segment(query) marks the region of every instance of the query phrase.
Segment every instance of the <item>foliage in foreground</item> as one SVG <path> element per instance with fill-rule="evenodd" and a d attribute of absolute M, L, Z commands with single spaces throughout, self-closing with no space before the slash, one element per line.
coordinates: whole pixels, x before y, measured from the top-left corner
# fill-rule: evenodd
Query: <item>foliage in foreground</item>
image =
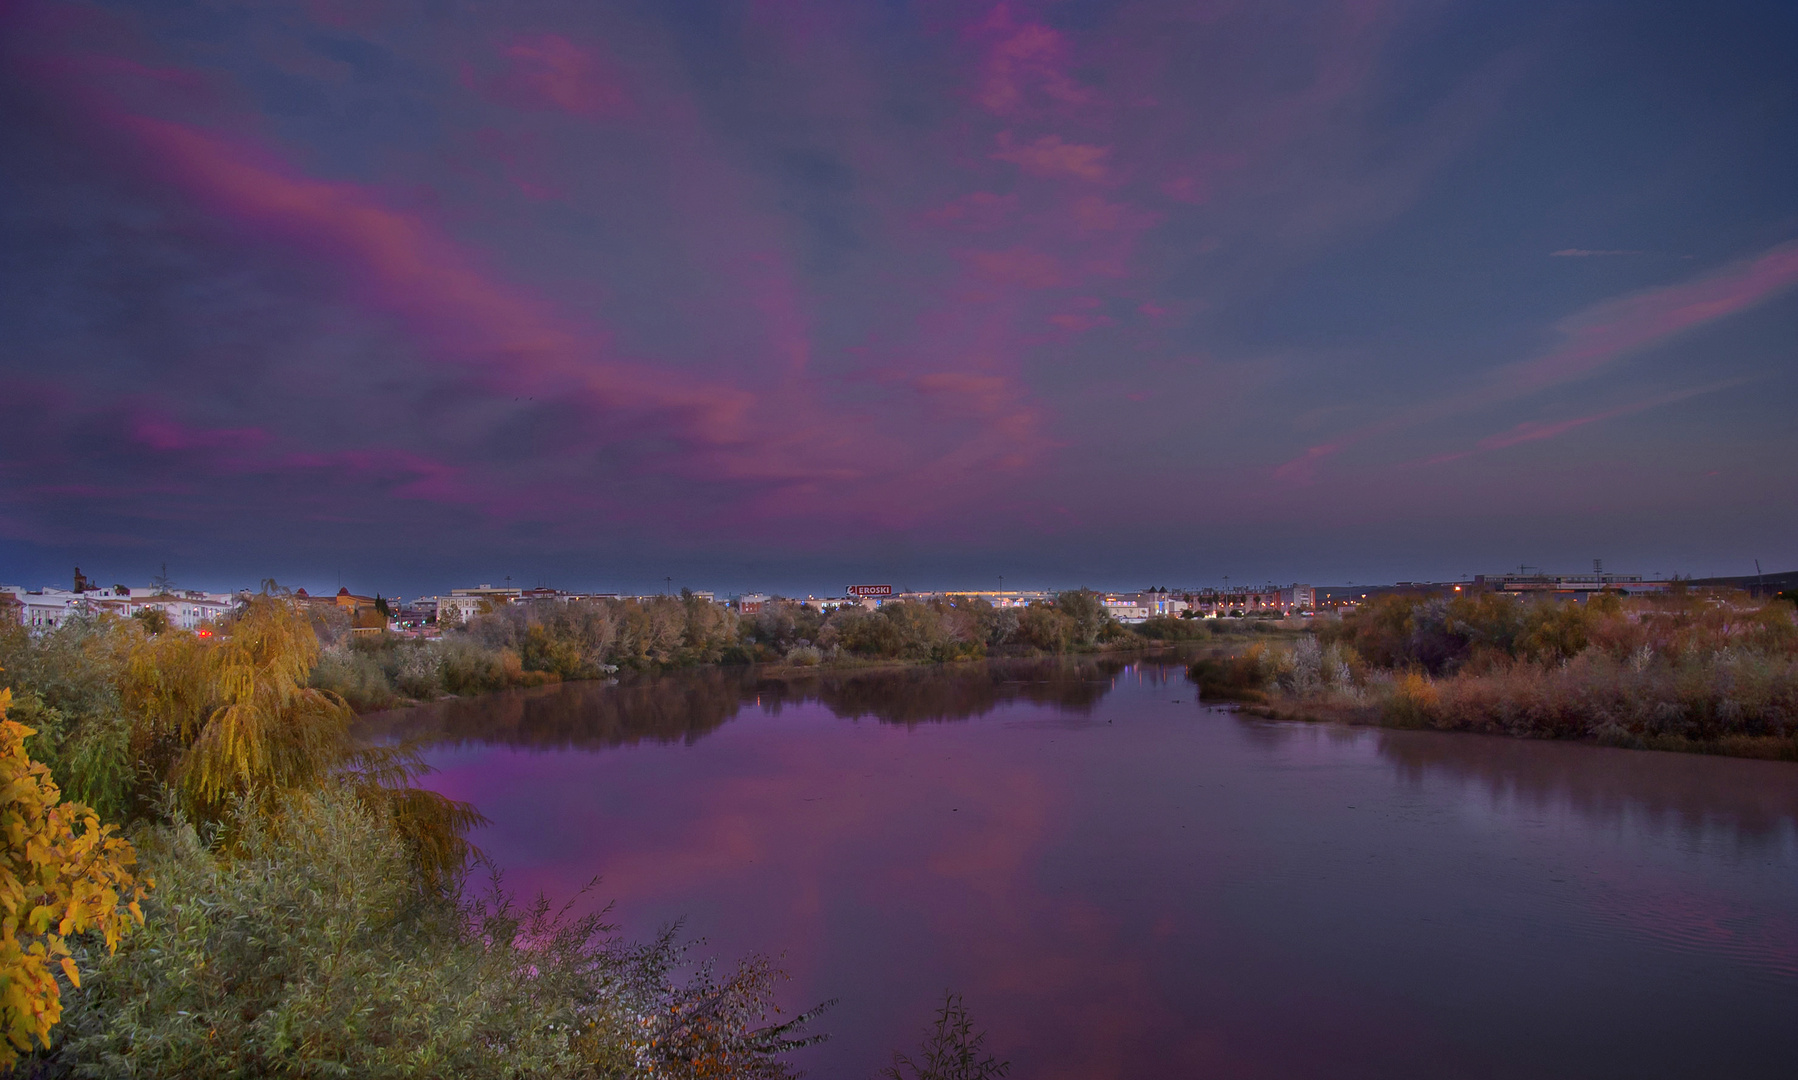
<path fill-rule="evenodd" d="M 0 659 L 39 731 L 12 723 L 0 728 L 13 775 L 8 831 L 19 889 L 6 926 L 29 972 L 4 972 L 0 996 L 26 1005 L 6 1018 L 15 1047 L 49 1039 L 25 1064 L 29 1075 L 48 1077 L 350 1076 L 780 1078 L 793 1075 L 780 1056 L 816 1040 L 801 1034 L 813 1014 L 771 1019 L 776 971 L 755 957 L 722 975 L 709 964 L 688 965 L 671 929 L 647 944 L 626 944 L 597 916 L 571 919 L 541 901 L 521 910 L 498 889 L 472 899 L 461 892 L 473 811 L 410 785 L 419 765 L 405 753 L 359 745 L 348 733 L 352 712 L 340 696 L 303 682 L 321 652 L 305 615 L 282 596 L 264 594 L 204 636 L 138 620 L 76 619 L 44 636 L 0 630 Z M 957 999 L 943 1014 L 921 1065 L 895 1059 L 916 1076 L 1003 1076 L 1004 1064 L 982 1057 Z M 132 875 L 132 849 L 82 806 L 59 802 L 52 772 L 107 805 L 106 817 L 130 822 L 146 873 Z M 79 882 L 47 866 L 86 853 Z M 45 810 L 43 835 L 34 833 L 28 803 Z M 972 1047 L 974 1057 L 944 1057 L 953 1046 Z"/>
<path fill-rule="evenodd" d="M 1237 656 L 1202 658 L 1190 670 L 1204 695 L 1253 701 L 1278 715 L 1552 738 L 1590 738 L 1612 745 L 1798 759 L 1798 623 L 1791 603 L 1757 602 L 1742 596 L 1643 598 L 1598 597 L 1587 603 L 1528 601 L 1492 594 L 1451 601 L 1388 597 L 1289 649 L 1254 646 Z"/>
<path fill-rule="evenodd" d="M 720 979 L 704 964 L 686 981 L 675 980 L 683 959 L 670 931 L 648 945 L 626 945 L 598 915 L 571 919 L 542 903 L 520 910 L 499 890 L 467 902 L 412 887 L 407 849 L 380 812 L 344 788 L 327 785 L 287 797 L 272 817 L 241 800 L 227 823 L 234 839 L 229 852 L 180 816 L 147 832 L 143 856 L 158 878 L 142 932 L 114 954 L 82 957 L 92 972 L 72 999 L 60 1045 L 36 1063 L 45 1077 L 298 1077 L 302 1076 L 780 1078 L 791 1074 L 774 1056 L 807 1043 L 798 1033 L 810 1015 L 767 1023 L 775 973 L 755 959 Z"/>
<path fill-rule="evenodd" d="M 997 1059 L 985 1051 L 986 1032 L 974 1033 L 972 1020 L 960 995 L 949 991 L 921 1045 L 919 1060 L 896 1052 L 891 1065 L 881 1071 L 880 1076 L 886 1080 L 995 1080 L 1009 1074 L 1010 1062 Z"/>
<path fill-rule="evenodd" d="M 411 845 L 415 863 L 427 886 L 451 877 L 470 853 L 461 833 L 479 819 L 472 809 L 412 785 L 423 766 L 405 749 L 364 746 L 349 732 L 355 713 L 339 695 L 307 685 L 321 650 L 307 617 L 284 595 L 254 596 L 227 621 L 202 633 L 173 630 L 154 632 L 138 619 L 75 618 L 48 634 L 32 635 L 19 628 L 0 630 L 0 661 L 25 706 L 19 718 L 40 728 L 26 748 L 48 766 L 57 783 L 94 807 L 102 819 L 122 823 L 154 818 L 160 791 L 172 791 L 183 814 L 201 823 L 221 821 L 239 799 L 267 800 L 329 782 L 349 784 L 367 804 L 382 806 Z"/>
<path fill-rule="evenodd" d="M 78 988 L 82 976 L 69 944 L 76 935 L 96 935 L 108 955 L 144 920 L 140 906 L 149 879 L 138 879 L 133 870 L 136 857 L 132 845 L 117 835 L 115 826 L 102 825 L 91 809 L 77 802 L 63 802 L 46 766 L 31 760 L 23 747 L 32 730 L 6 718 L 11 700 L 10 690 L 0 690 L 0 863 L 0 1030 L 0 1069 L 9 1067 L 36 1043 L 48 1046 L 51 1032 L 62 1016 L 62 994 L 57 972 Z"/>

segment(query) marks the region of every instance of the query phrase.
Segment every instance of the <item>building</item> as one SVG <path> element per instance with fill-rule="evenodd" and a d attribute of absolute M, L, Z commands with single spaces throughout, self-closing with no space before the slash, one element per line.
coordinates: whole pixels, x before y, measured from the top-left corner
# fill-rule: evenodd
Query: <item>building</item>
<path fill-rule="evenodd" d="M 484 583 L 476 588 L 452 589 L 449 595 L 434 598 L 439 626 L 461 625 L 477 615 L 514 602 L 522 598 L 525 590 L 510 587 L 496 588 L 490 584 Z"/>
<path fill-rule="evenodd" d="M 83 608 L 76 606 L 82 602 L 83 594 L 48 586 L 32 592 L 21 586 L 5 586 L 0 589 L 10 595 L 14 602 L 7 607 L 16 612 L 16 617 L 21 624 L 35 631 L 46 631 L 56 628 Z"/>
<path fill-rule="evenodd" d="M 228 614 L 237 607 L 238 597 L 223 593 L 208 593 L 194 590 L 165 592 L 149 589 L 131 589 L 128 596 L 122 597 L 89 594 L 88 605 L 99 610 L 112 610 L 129 618 L 146 611 L 160 610 L 174 629 L 195 630 Z"/>
<path fill-rule="evenodd" d="M 1140 623 L 1150 617 L 1150 608 L 1143 594 L 1106 594 L 1101 597 L 1101 603 L 1109 616 L 1125 623 Z"/>
<path fill-rule="evenodd" d="M 761 613 L 770 601 L 770 597 L 764 594 L 753 593 L 740 595 L 736 600 L 735 605 L 739 613 L 747 615 Z"/>
<path fill-rule="evenodd" d="M 133 617 L 148 611 L 161 611 L 171 629 L 193 630 L 227 615 L 237 606 L 238 598 L 229 593 L 211 593 L 195 590 L 167 590 L 118 586 L 111 589 L 85 589 L 79 592 L 47 586 L 35 591 L 16 586 L 0 586 L 0 591 L 11 601 L 0 605 L 0 612 L 8 613 L 20 623 L 34 630 L 43 631 L 55 629 L 76 615 L 109 613 L 119 617 Z"/>
<path fill-rule="evenodd" d="M 302 587 L 292 595 L 295 601 L 314 609 L 337 610 L 348 616 L 352 636 L 373 636 L 390 630 L 392 621 L 383 598 L 364 596 L 350 593 L 347 587 L 341 587 L 336 594 L 328 597 L 312 597 Z"/>
<path fill-rule="evenodd" d="M 1315 590 L 1308 586 L 1297 586 L 1287 589 L 1271 586 L 1230 590 L 1202 589 L 1183 594 L 1191 611 L 1197 616 L 1210 618 L 1261 615 L 1275 615 L 1284 616 L 1311 609 L 1315 602 Z"/>
<path fill-rule="evenodd" d="M 1531 568 L 1520 568 L 1519 572 L 1494 575 L 1478 575 L 1473 580 L 1474 591 L 1497 591 L 1518 594 L 1551 594 L 1581 596 L 1608 591 L 1617 592 L 1625 595 L 1666 592 L 1671 586 L 1669 582 L 1644 580 L 1641 576 L 1610 573 L 1598 570 L 1588 573 L 1565 575 L 1544 574 Z"/>

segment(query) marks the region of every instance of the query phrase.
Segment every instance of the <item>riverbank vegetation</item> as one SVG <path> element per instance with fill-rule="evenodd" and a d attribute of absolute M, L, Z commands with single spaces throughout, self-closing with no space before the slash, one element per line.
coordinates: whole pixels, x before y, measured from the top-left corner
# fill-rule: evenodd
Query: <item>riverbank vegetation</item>
<path fill-rule="evenodd" d="M 1602 593 L 1583 603 L 1488 593 L 1451 599 L 1396 596 L 1380 598 L 1288 647 L 1255 645 L 1236 654 L 1201 657 L 1189 673 L 1207 698 L 1234 698 L 1272 716 L 1495 733 L 1528 737 L 1588 739 L 1610 745 L 1798 760 L 1798 608 L 1786 600 L 1754 600 L 1743 594 L 1695 594 L 1631 598 Z"/>
<path fill-rule="evenodd" d="M 798 603 L 770 602 L 758 613 L 744 614 L 692 595 L 623 600 L 543 601 L 497 606 L 432 640 L 386 635 L 355 637 L 321 620 L 319 631 L 329 640 L 311 677 L 311 686 L 338 694 L 360 712 L 440 697 L 608 676 L 620 672 L 656 672 L 707 664 L 756 664 L 798 668 L 875 663 L 925 663 L 1115 651 L 1241 635 L 1278 633 L 1278 622 L 1264 619 L 1156 619 L 1130 628 L 1110 616 L 1097 593 L 1081 589 L 1021 608 L 995 606 L 981 597 L 890 601 L 870 610 L 857 606 L 825 611 Z"/>
<path fill-rule="evenodd" d="M 0 733 L 9 735 L 5 857 L 32 910 L 8 917 L 0 952 L 0 1011 L 28 1076 L 128 1076 L 789 1077 L 780 1055 L 804 1044 L 806 1015 L 779 1018 L 771 1003 L 777 972 L 754 958 L 729 972 L 687 962 L 672 930 L 645 944 L 629 944 L 598 916 L 573 918 L 542 903 L 518 905 L 498 884 L 470 889 L 472 809 L 413 785 L 421 766 L 404 748 L 369 747 L 350 736 L 354 713 L 339 695 L 307 684 L 321 656 L 309 618 L 284 596 L 263 594 L 202 634 L 150 626 L 138 620 L 76 619 L 44 635 L 0 628 L 0 672 L 11 707 Z M 76 858 L 88 879 L 63 881 L 58 868 Z M 59 797 L 76 791 L 96 812 Z"/>

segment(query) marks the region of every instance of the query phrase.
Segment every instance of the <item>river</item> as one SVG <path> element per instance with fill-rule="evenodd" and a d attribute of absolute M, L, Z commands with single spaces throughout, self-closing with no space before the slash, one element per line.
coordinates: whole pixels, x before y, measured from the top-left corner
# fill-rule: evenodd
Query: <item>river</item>
<path fill-rule="evenodd" d="M 597 873 L 616 922 L 638 938 L 677 918 L 710 955 L 770 954 L 791 976 L 780 997 L 789 1009 L 839 999 L 815 1026 L 831 1039 L 793 1057 L 814 1078 L 871 1077 L 896 1048 L 912 1049 L 945 989 L 957 990 L 1017 1080 L 1196 1077 L 1787 1077 L 1798 1075 L 1798 766 L 1456 734 L 1271 723 L 1200 703 L 1178 664 L 1114 659 L 1001 663 L 772 679 L 746 671 L 701 671 L 615 685 L 573 684 L 442 702 L 374 719 L 379 730 L 425 738 L 430 787 L 475 804 L 492 822 L 474 836 L 517 891 L 566 898 Z"/>

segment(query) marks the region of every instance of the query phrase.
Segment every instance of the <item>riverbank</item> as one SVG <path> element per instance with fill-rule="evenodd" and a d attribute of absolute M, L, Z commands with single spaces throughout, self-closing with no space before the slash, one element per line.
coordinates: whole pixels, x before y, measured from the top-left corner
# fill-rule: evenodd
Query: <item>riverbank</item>
<path fill-rule="evenodd" d="M 978 598 L 891 602 L 873 610 L 854 608 L 825 613 L 798 605 L 772 605 L 754 616 L 743 616 L 696 597 L 533 604 L 498 608 L 431 641 L 390 635 L 356 637 L 319 626 L 326 644 L 308 685 L 335 693 L 363 714 L 447 697 L 481 694 L 504 689 L 722 666 L 794 672 L 931 665 L 1008 658 L 1125 653 L 1183 648 L 1206 643 L 1293 640 L 1300 634 L 1301 621 L 1260 619 L 1204 620 L 1159 619 L 1127 627 L 1109 616 L 1093 592 L 1073 592 L 1050 604 L 1001 610 Z"/>
<path fill-rule="evenodd" d="M 1370 606 L 1289 647 L 1250 646 L 1239 654 L 1200 656 L 1188 670 L 1204 697 L 1239 702 L 1245 710 L 1273 718 L 1586 741 L 1609 746 L 1798 761 L 1798 625 L 1792 604 L 1735 598 L 1595 599 L 1583 605 L 1549 602 L 1526 605 L 1505 596 L 1443 602 L 1397 597 Z"/>
<path fill-rule="evenodd" d="M 1332 704 L 1280 698 L 1271 701 L 1234 703 L 1240 711 L 1267 719 L 1313 723 L 1336 723 L 1354 726 L 1372 726 L 1398 730 L 1430 730 L 1496 735 L 1527 739 L 1578 741 L 1619 748 L 1701 754 L 1763 760 L 1798 762 L 1798 736 L 1732 734 L 1710 739 L 1696 739 L 1676 734 L 1632 733 L 1625 729 L 1605 730 L 1589 734 L 1564 735 L 1515 726 L 1496 718 L 1470 722 L 1436 722 L 1398 717 L 1378 708 L 1344 708 Z"/>

